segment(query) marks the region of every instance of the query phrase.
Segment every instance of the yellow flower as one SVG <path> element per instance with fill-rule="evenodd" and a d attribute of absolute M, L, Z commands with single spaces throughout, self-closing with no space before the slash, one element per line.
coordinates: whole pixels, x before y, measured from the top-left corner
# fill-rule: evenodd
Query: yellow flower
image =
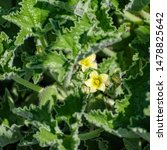
<path fill-rule="evenodd" d="M 86 69 L 91 68 L 97 69 L 97 63 L 95 61 L 96 55 L 94 54 L 91 55 L 85 58 L 80 61 L 79 62 L 80 66 L 81 65 L 83 73 Z"/>
<path fill-rule="evenodd" d="M 95 71 L 94 71 L 90 73 L 90 77 L 86 82 L 85 80 L 85 84 L 89 87 L 90 87 L 90 92 L 93 93 L 97 91 L 98 90 L 105 91 L 106 84 L 108 79 L 108 75 L 106 74 L 99 74 Z"/>

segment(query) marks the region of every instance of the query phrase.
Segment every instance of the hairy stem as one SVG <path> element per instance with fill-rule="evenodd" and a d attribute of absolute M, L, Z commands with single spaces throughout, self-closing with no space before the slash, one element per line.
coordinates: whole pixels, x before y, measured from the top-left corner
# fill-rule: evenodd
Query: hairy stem
<path fill-rule="evenodd" d="M 75 66 L 77 65 L 78 61 L 80 55 L 77 55 L 72 66 L 71 66 L 67 76 L 65 80 L 64 85 L 65 88 L 69 86 L 71 80 L 73 75 Z"/>
<path fill-rule="evenodd" d="M 139 13 L 140 16 L 145 19 L 147 23 L 150 23 L 150 14 L 143 10 L 142 9 Z"/>
<path fill-rule="evenodd" d="M 102 129 L 97 129 L 86 133 L 79 134 L 79 138 L 82 140 L 86 140 L 94 138 L 99 136 L 101 132 L 105 131 Z"/>
<path fill-rule="evenodd" d="M 42 89 L 43 88 L 30 82 L 26 80 L 21 78 L 18 76 L 13 76 L 12 79 L 18 83 L 30 89 L 39 93 Z"/>
<path fill-rule="evenodd" d="M 138 17 L 127 11 L 124 11 L 124 15 L 126 19 L 134 23 L 138 24 L 142 23 L 142 19 Z"/>

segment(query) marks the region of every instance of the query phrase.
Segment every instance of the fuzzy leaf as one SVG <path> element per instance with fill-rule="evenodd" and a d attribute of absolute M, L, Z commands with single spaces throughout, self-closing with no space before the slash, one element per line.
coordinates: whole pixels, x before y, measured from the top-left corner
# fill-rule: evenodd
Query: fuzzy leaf
<path fill-rule="evenodd" d="M 1 55 L 6 47 L 3 47 L 6 45 L 3 43 L 4 41 L 8 44 L 12 41 L 10 40 L 9 39 L 9 38 L 5 32 L 1 32 L 0 35 L 0 55 Z"/>
<path fill-rule="evenodd" d="M 38 0 L 39 2 L 43 2 L 48 3 L 56 7 L 58 7 L 58 8 L 63 10 L 64 11 L 70 12 L 70 13 L 74 12 L 75 5 L 79 2 L 77 0 L 73 0 L 68 3 L 68 2 L 59 1 L 51 0 Z"/>
<path fill-rule="evenodd" d="M 101 73 L 105 73 L 109 72 L 113 73 L 116 68 L 118 68 L 118 66 L 116 62 L 116 54 L 114 53 L 112 53 L 112 56 L 105 59 L 103 59 L 102 63 L 99 64 L 99 69 Z"/>
<path fill-rule="evenodd" d="M 45 128 L 41 128 L 39 129 L 40 131 L 35 134 L 34 133 L 34 138 L 38 141 L 40 146 L 43 147 L 52 146 L 56 144 L 58 139 L 57 140 L 57 135 L 50 132 L 46 129 Z"/>
<path fill-rule="evenodd" d="M 114 126 L 115 128 L 114 123 L 115 117 L 112 113 L 112 112 L 106 110 L 102 111 L 98 110 L 93 110 L 88 113 L 84 115 L 86 119 L 87 120 L 91 123 L 98 127 L 100 127 L 104 129 L 106 131 L 112 133 Z"/>
<path fill-rule="evenodd" d="M 136 35 L 134 39 L 130 45 L 138 54 L 140 59 L 140 57 L 143 58 L 148 59 L 149 55 L 150 37 L 149 39 L 150 35 L 150 27 L 148 26 L 141 26 L 135 30 Z"/>
<path fill-rule="evenodd" d="M 13 44 L 11 39 L 9 39 L 9 38 L 5 32 L 1 32 L 0 37 L 0 75 L 2 79 L 0 80 L 10 77 L 10 73 L 11 74 L 18 71 L 19 69 L 16 68 L 16 66 L 13 66 L 13 62 L 15 57 L 14 51 L 15 53 L 16 47 L 11 45 Z"/>
<path fill-rule="evenodd" d="M 123 139 L 126 150 L 142 150 L 141 143 L 140 145 L 140 140 L 138 139 L 130 139 L 126 138 L 125 140 L 125 138 Z"/>
<path fill-rule="evenodd" d="M 113 25 L 112 18 L 113 17 L 109 16 L 109 11 L 111 8 L 112 4 L 113 3 L 107 0 L 103 0 L 105 1 L 102 1 L 100 6 L 98 7 L 97 8 L 96 12 L 95 12 L 97 19 L 99 22 L 98 26 L 101 27 L 104 32 L 111 32 L 111 33 L 115 31 L 115 27 Z"/>
<path fill-rule="evenodd" d="M 124 82 L 126 83 L 126 87 L 128 90 L 130 95 L 131 95 L 129 99 L 129 104 L 124 111 L 124 115 L 121 113 L 118 115 L 117 120 L 118 125 L 123 126 L 121 127 L 125 126 L 130 123 L 130 118 L 138 116 L 143 117 L 144 117 L 144 108 L 147 108 L 149 102 L 147 100 L 147 93 L 149 90 L 149 85 L 148 81 L 149 75 L 149 65 L 147 64 L 143 69 L 143 71 L 142 76 L 137 76 L 137 78 L 135 79 L 130 79 Z M 138 122 L 138 124 L 141 123 L 142 125 L 142 119 L 140 118 Z"/>
<path fill-rule="evenodd" d="M 48 105 L 42 106 L 41 108 L 32 104 L 28 107 L 26 106 L 22 108 L 18 107 L 20 108 L 15 108 L 13 109 L 13 113 L 14 113 L 19 116 L 20 116 L 26 120 L 31 124 L 38 128 L 39 127 L 44 127 L 49 128 L 53 126 L 54 126 L 54 122 L 53 124 L 52 121 L 50 113 L 48 111 Z"/>
<path fill-rule="evenodd" d="M 108 141 L 104 140 L 101 138 L 100 138 L 96 140 L 98 143 L 99 150 L 108 150 Z"/>
<path fill-rule="evenodd" d="M 20 32 L 18 34 L 16 38 L 15 45 L 21 45 L 27 37 L 32 36 L 33 33 L 32 28 L 42 28 L 42 24 L 43 24 L 48 14 L 48 11 L 46 10 L 34 7 L 37 1 L 35 0 L 24 0 L 20 3 L 21 7 L 20 11 L 14 12 L 13 12 L 8 15 L 3 16 L 3 18 L 9 21 L 14 23 L 15 24 L 20 27 Z"/>
<path fill-rule="evenodd" d="M 113 134 L 121 138 L 128 138 L 130 139 L 133 138 L 131 139 L 138 138 L 140 137 L 134 133 L 135 132 L 130 131 L 125 128 L 120 128 L 118 129 L 113 131 Z"/>
<path fill-rule="evenodd" d="M 138 77 L 136 76 L 142 76 L 143 75 L 143 71 L 144 67 L 148 64 L 147 63 L 144 59 L 140 59 L 138 60 L 133 62 L 131 66 L 130 66 L 126 72 L 126 75 L 127 79 L 133 78 L 134 79 Z"/>
<path fill-rule="evenodd" d="M 6 123 L 4 124 L 8 126 L 9 126 L 13 124 L 14 123 L 18 123 L 22 120 L 15 116 L 15 115 L 12 111 L 15 107 L 13 99 L 10 94 L 8 90 L 6 89 L 3 97 L 4 98 L 0 98 L 0 100 L 2 99 L 2 102 L 0 104 L 0 123 L 2 120 L 2 124 Z"/>
<path fill-rule="evenodd" d="M 69 135 L 65 136 L 64 140 L 63 138 L 63 143 L 62 144 L 64 148 L 64 150 L 78 150 L 78 146 L 80 142 L 79 137 L 78 139 L 78 135 L 74 134 L 73 136 L 67 136 Z"/>
<path fill-rule="evenodd" d="M 117 113 L 120 113 L 125 114 L 125 110 L 128 106 L 129 104 L 129 100 L 131 96 L 130 95 L 126 95 L 124 99 L 121 100 L 117 100 L 115 106 Z"/>
<path fill-rule="evenodd" d="M 65 104 L 61 106 L 56 106 L 55 108 L 57 112 L 59 117 L 65 117 L 69 119 L 75 114 L 77 113 L 81 113 L 84 109 L 84 95 L 80 95 L 78 94 L 74 96 L 72 95 L 68 96 L 65 100 L 64 102 Z"/>
<path fill-rule="evenodd" d="M 132 131 L 137 135 L 147 141 L 150 142 L 150 135 L 146 130 L 142 128 L 136 128 L 138 127 L 135 128 L 131 128 Z"/>
<path fill-rule="evenodd" d="M 145 146 L 143 150 L 150 150 L 150 145 L 149 144 Z"/>
<path fill-rule="evenodd" d="M 39 94 L 39 105 L 42 106 L 47 104 L 49 100 L 50 107 L 49 105 L 49 108 L 51 110 L 54 104 L 54 100 L 53 96 L 56 96 L 56 90 L 55 86 L 47 86 L 49 87 L 45 87 Z"/>
<path fill-rule="evenodd" d="M 18 145 L 18 146 L 22 148 L 22 147 L 26 146 L 30 146 L 38 144 L 39 143 L 35 140 L 37 139 L 34 139 L 33 134 L 34 136 L 34 131 L 29 131 L 31 132 L 26 133 L 26 135 L 24 135 L 24 136 L 20 141 Z"/>
<path fill-rule="evenodd" d="M 15 143 L 15 142 L 19 141 L 20 137 L 21 139 L 21 134 L 18 127 L 14 125 L 10 126 L 12 127 L 8 127 L 1 125 L 0 126 L 0 147 L 3 147 L 9 144 Z"/>
<path fill-rule="evenodd" d="M 149 64 L 147 64 L 143 69 L 143 71 L 142 76 L 139 76 L 135 79 L 134 79 L 127 81 L 128 86 L 130 91 L 131 91 L 132 95 L 129 101 L 130 103 L 130 104 L 127 109 L 129 111 L 130 109 L 131 114 L 135 115 L 139 115 L 143 116 L 143 110 L 148 104 L 147 98 L 147 94 L 146 94 L 149 90 L 149 85 L 148 81 L 149 75 Z M 139 88 L 134 88 L 137 86 Z M 142 86 L 141 84 L 142 82 Z M 132 111 L 133 110 L 135 111 Z"/>
<path fill-rule="evenodd" d="M 57 80 L 61 82 L 65 77 L 66 72 L 65 71 L 64 65 L 65 63 L 65 59 L 63 58 L 64 56 L 59 54 L 56 52 L 48 52 L 47 54 L 39 55 L 28 57 L 25 58 L 26 67 L 31 70 L 38 74 L 39 70 L 40 70 L 40 73 L 43 73 L 43 71 L 49 71 L 53 77 L 54 78 Z"/>
<path fill-rule="evenodd" d="M 148 0 L 131 0 L 131 2 L 126 6 L 126 10 L 128 10 L 134 12 L 142 10 L 144 7 L 149 6 L 147 5 L 151 2 Z"/>
<path fill-rule="evenodd" d="M 73 27 L 69 30 L 64 31 L 64 33 L 60 35 L 59 34 L 55 42 L 53 43 L 52 48 L 53 49 L 60 49 L 72 52 L 72 55 L 75 56 L 76 56 L 81 48 L 79 41 L 81 35 L 86 31 L 88 31 L 91 26 L 90 22 L 87 16 L 88 15 L 84 15 L 81 19 L 77 20 L 79 21 L 75 23 L 74 27 Z M 71 38 L 72 37 L 74 38 Z"/>

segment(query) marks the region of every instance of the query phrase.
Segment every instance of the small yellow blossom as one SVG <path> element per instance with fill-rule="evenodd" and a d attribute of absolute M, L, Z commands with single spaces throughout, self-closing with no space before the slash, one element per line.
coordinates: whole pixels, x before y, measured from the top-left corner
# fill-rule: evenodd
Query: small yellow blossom
<path fill-rule="evenodd" d="M 106 84 L 108 80 L 108 75 L 106 74 L 98 74 L 97 71 L 94 71 L 90 73 L 90 77 L 86 82 L 85 80 L 85 84 L 89 87 L 90 87 L 90 92 L 93 93 L 97 91 L 98 90 L 105 91 Z"/>
<path fill-rule="evenodd" d="M 93 54 L 85 58 L 80 61 L 79 62 L 80 66 L 81 65 L 83 73 L 86 69 L 91 68 L 97 69 L 97 63 L 95 62 L 96 56 L 97 55 Z"/>

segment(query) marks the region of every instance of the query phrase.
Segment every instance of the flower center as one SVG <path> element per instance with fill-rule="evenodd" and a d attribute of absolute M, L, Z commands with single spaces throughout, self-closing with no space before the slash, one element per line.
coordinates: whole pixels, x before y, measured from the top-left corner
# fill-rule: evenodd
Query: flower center
<path fill-rule="evenodd" d="M 100 77 L 97 77 L 93 79 L 93 84 L 95 87 L 99 87 L 100 86 L 102 82 Z"/>
<path fill-rule="evenodd" d="M 90 62 L 88 60 L 84 60 L 86 61 L 83 61 L 83 65 L 88 67 L 89 65 L 90 67 Z"/>

